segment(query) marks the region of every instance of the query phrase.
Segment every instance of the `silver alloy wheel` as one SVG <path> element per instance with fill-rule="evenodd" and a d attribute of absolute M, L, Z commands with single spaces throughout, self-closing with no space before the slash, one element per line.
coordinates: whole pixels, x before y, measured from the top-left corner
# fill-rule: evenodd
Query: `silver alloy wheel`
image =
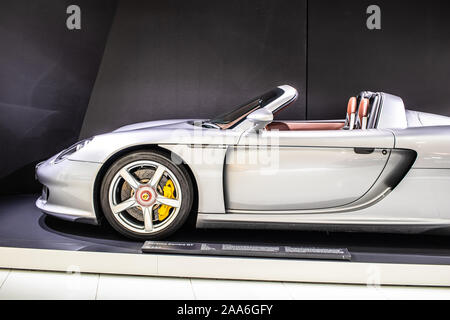
<path fill-rule="evenodd" d="M 151 234 L 167 228 L 179 213 L 182 199 L 182 194 L 179 182 L 174 173 L 163 165 L 153 161 L 145 160 L 133 162 L 125 166 L 118 171 L 114 177 L 109 187 L 108 197 L 111 210 L 115 219 L 128 230 L 144 234 Z M 162 189 L 160 182 L 164 176 L 172 181 L 175 189 L 175 199 L 164 197 L 158 189 Z M 154 209 L 161 205 L 166 205 L 173 208 L 168 217 L 161 221 L 154 219 Z M 138 181 L 132 171 L 140 169 L 150 169 L 154 171 L 153 175 L 146 181 Z M 128 209 L 139 208 L 143 216 L 143 224 L 130 217 L 127 213 Z M 130 198 L 123 200 L 118 196 L 121 187 L 125 182 L 132 190 Z"/>

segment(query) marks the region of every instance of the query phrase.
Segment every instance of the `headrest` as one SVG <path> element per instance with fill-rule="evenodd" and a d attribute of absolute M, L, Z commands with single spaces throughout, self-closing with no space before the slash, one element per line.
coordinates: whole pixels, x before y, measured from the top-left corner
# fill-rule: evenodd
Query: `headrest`
<path fill-rule="evenodd" d="M 351 97 L 349 100 L 347 110 L 347 114 L 351 114 L 356 113 L 357 107 L 357 101 L 356 97 Z"/>
<path fill-rule="evenodd" d="M 360 119 L 361 119 L 368 116 L 369 99 L 366 98 L 362 98 L 359 107 L 358 115 Z"/>

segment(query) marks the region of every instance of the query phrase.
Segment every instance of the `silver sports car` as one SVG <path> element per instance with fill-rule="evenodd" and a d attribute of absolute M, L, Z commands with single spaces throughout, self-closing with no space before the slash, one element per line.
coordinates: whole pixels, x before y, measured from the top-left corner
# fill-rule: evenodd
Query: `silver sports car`
<path fill-rule="evenodd" d="M 97 224 L 104 217 L 120 233 L 134 239 L 159 239 L 167 236 L 181 227 L 189 215 L 193 215 L 198 228 L 243 228 L 402 232 L 419 232 L 448 228 L 450 223 L 450 118 L 407 110 L 401 98 L 382 92 L 363 92 L 349 100 L 347 108 L 342 110 L 344 120 L 328 121 L 275 121 L 273 116 L 295 101 L 298 91 L 285 84 L 253 99 L 228 113 L 209 120 L 186 119 L 144 122 L 123 127 L 112 132 L 81 141 L 37 166 L 37 177 L 43 185 L 42 195 L 35 203 L 44 213 L 75 221 Z"/>

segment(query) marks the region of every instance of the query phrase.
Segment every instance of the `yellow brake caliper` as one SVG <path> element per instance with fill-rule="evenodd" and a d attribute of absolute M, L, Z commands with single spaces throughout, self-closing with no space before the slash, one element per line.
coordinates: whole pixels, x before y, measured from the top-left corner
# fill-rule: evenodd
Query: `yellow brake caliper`
<path fill-rule="evenodd" d="M 163 188 L 163 193 L 164 197 L 172 199 L 176 199 L 175 198 L 173 194 L 175 189 L 172 181 L 169 179 Z M 166 205 L 161 205 L 158 210 L 158 216 L 159 221 L 166 219 L 169 214 L 170 210 L 173 207 Z"/>

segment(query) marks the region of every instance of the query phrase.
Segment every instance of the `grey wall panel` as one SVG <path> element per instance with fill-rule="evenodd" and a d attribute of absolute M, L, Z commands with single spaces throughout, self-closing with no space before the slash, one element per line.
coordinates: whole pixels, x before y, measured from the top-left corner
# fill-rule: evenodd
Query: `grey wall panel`
<path fill-rule="evenodd" d="M 83 137 L 111 130 L 119 126 L 135 122 L 171 118 L 208 118 L 228 110 L 277 85 L 291 84 L 300 90 L 300 100 L 282 115 L 282 118 L 305 119 L 306 47 L 306 1 L 283 0 L 217 1 L 196 0 L 190 1 L 120 1 L 92 96 L 81 133 Z"/>
<path fill-rule="evenodd" d="M 450 116 L 450 97 L 449 93 L 450 73 L 450 21 L 449 17 L 450 2 L 445 0 L 414 1 L 400 0 L 393 1 L 383 0 L 376 1 L 362 0 L 309 0 L 308 81 L 308 118 L 313 119 L 344 117 L 348 97 L 365 89 L 384 91 L 402 96 L 408 108 Z M 372 4 L 380 5 L 381 11 L 382 30 L 369 31 L 366 26 L 366 8 Z"/>
<path fill-rule="evenodd" d="M 2 156 L 0 163 L 0 193 L 22 192 L 34 190 L 34 164 L 38 161 L 46 158 L 73 143 L 78 139 L 80 129 L 100 63 L 109 29 L 114 13 L 115 1 L 103 0 L 81 0 L 76 2 L 81 8 L 81 30 L 69 31 L 66 26 L 66 9 L 73 1 L 49 0 L 32 1 L 18 0 L 5 0 L 0 2 L 0 138 L 0 149 Z"/>

